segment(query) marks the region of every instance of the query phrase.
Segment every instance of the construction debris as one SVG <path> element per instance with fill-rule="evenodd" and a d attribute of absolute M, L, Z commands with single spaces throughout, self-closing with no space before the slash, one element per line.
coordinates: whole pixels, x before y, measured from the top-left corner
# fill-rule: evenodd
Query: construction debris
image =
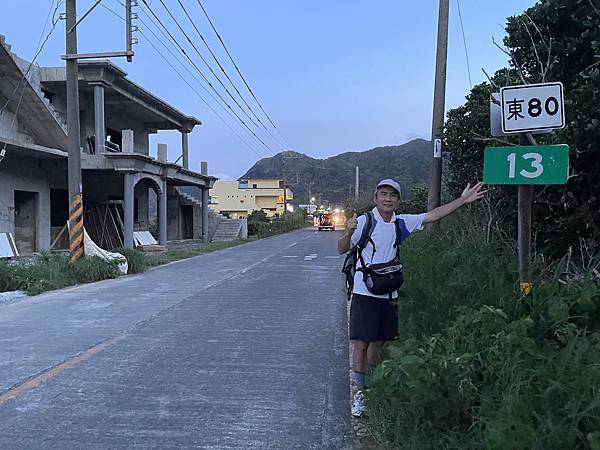
<path fill-rule="evenodd" d="M 7 258 L 20 256 L 16 246 L 12 233 L 0 233 L 0 258 Z"/>

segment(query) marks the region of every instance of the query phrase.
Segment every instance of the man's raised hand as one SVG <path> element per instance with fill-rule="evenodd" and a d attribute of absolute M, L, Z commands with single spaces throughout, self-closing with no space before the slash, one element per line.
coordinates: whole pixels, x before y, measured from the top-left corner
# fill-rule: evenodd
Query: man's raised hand
<path fill-rule="evenodd" d="M 353 216 L 346 221 L 345 233 L 347 236 L 351 236 L 354 232 L 356 229 L 358 224 L 357 215 L 358 214 L 354 213 Z"/>
<path fill-rule="evenodd" d="M 484 184 L 483 182 L 479 182 L 472 187 L 471 188 L 470 183 L 468 183 L 461 196 L 464 203 L 470 203 L 479 200 L 484 197 L 488 190 L 483 190 Z"/>

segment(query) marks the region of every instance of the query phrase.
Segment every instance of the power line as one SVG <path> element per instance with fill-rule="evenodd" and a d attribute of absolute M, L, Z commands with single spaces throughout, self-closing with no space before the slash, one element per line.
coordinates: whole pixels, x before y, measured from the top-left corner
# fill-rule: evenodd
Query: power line
<path fill-rule="evenodd" d="M 274 128 L 290 148 L 293 148 L 281 134 L 276 126 L 270 117 L 264 109 L 262 105 L 256 96 L 235 62 L 224 41 L 214 25 L 202 3 L 201 0 L 196 0 L 208 21 L 226 53 L 246 87 L 249 92 L 254 99 L 265 116 Z"/>
<path fill-rule="evenodd" d="M 248 126 L 243 119 L 239 116 L 222 96 L 214 87 L 187 53 L 178 41 L 174 38 L 172 34 L 148 4 L 146 0 L 142 0 L 143 3 L 167 34 L 172 41 L 179 49 L 211 88 L 216 93 L 220 100 L 224 103 L 254 138 L 264 146 L 269 152 L 273 153 L 272 149 L 261 140 Z"/>
<path fill-rule="evenodd" d="M 55 22 L 54 19 L 56 13 L 62 1 L 59 2 L 52 13 L 52 9 L 54 6 L 54 0 L 51 1 L 50 9 L 47 16 L 39 39 L 36 48 L 36 52 L 34 55 L 32 60 L 23 74 L 17 86 L 10 95 L 5 103 L 0 110 L 0 116 L 2 115 L 7 107 L 14 98 L 17 92 L 21 87 L 32 67 L 47 41 L 54 30 L 58 21 Z M 50 31 L 42 43 L 42 39 L 47 26 L 49 20 L 51 16 L 53 17 L 52 26 Z"/>
<path fill-rule="evenodd" d="M 22 85 L 21 92 L 19 96 L 19 100 L 15 109 L 13 118 L 8 131 L 8 136 L 11 133 L 15 124 L 22 101 L 26 85 L 26 78 L 53 32 L 56 28 L 58 21 L 55 17 L 58 10 L 63 1 L 59 0 L 53 10 L 55 0 L 52 0 L 50 6 L 36 49 L 36 51 L 28 67 L 22 76 L 17 86 L 0 110 L 0 117 L 2 115 Z M 0 151 L 0 162 L 4 159 L 8 143 L 4 141 L 4 145 Z M 52 17 L 52 26 L 43 41 L 42 40 L 50 17 Z"/>
<path fill-rule="evenodd" d="M 460 22 L 465 53 L 468 76 L 471 89 L 473 87 L 473 83 L 472 83 L 470 67 L 468 50 L 467 46 L 466 37 L 464 29 L 463 20 L 461 11 L 460 0 L 457 0 L 458 11 Z"/>
<path fill-rule="evenodd" d="M 259 127 L 258 126 L 242 106 L 238 102 L 233 96 L 229 90 L 225 85 L 206 60 L 192 40 L 183 28 L 177 19 L 166 5 L 163 0 L 159 0 L 161 4 L 180 31 L 204 64 L 225 91 L 240 110 L 252 123 L 255 127 Z"/>
<path fill-rule="evenodd" d="M 149 37 L 141 30 L 139 30 L 140 34 L 144 37 L 149 44 L 182 80 L 200 99 L 224 124 L 242 143 L 258 156 L 262 156 L 241 137 L 227 122 L 206 100 L 185 78 L 181 73 L 153 43 Z M 148 27 L 148 31 L 153 35 L 155 39 L 163 45 L 163 46 L 202 87 L 206 90 L 206 89 L 194 75 L 187 66 L 184 65 L 180 60 L 160 39 L 152 29 Z M 120 19 L 126 21 L 123 17 L 102 3 L 101 6 Z M 140 18 L 140 23 L 145 24 L 143 20 Z"/>
<path fill-rule="evenodd" d="M 181 0 L 177 0 L 180 6 L 194 29 L 211 55 L 216 64 L 247 108 L 258 121 L 263 128 L 278 146 L 286 147 L 273 136 L 255 112 L 242 95 L 236 85 L 235 85 L 225 69 L 218 59 L 206 40 L 198 28 Z"/>
<path fill-rule="evenodd" d="M 218 105 L 235 121 L 239 118 L 235 115 L 234 115 L 231 108 L 225 107 L 226 103 L 221 97 L 222 104 L 213 93 L 205 87 L 197 76 L 189 68 L 186 64 L 182 63 L 180 58 L 167 46 L 146 23 L 140 16 L 138 19 L 152 34 L 155 38 L 181 65 L 206 92 L 212 99 Z M 163 28 L 157 25 L 154 18 L 142 9 L 140 11 L 149 19 L 156 28 L 175 49 L 181 51 L 189 61 L 189 62 L 203 78 L 207 84 L 211 85 L 203 74 L 177 42 L 163 30 Z M 118 17 L 123 20 L 123 18 L 109 8 L 106 8 Z M 124 7 L 125 5 L 119 0 L 115 0 Z M 244 129 L 249 135 L 248 131 Z"/>

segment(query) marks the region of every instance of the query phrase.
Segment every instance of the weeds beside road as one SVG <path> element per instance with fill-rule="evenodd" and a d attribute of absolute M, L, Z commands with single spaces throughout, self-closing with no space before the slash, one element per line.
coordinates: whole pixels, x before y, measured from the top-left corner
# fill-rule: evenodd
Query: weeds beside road
<path fill-rule="evenodd" d="M 568 259 L 551 264 L 537 257 L 535 287 L 532 296 L 524 298 L 516 290 L 518 275 L 514 247 L 499 235 L 487 237 L 485 227 L 473 224 L 471 219 L 452 218 L 434 232 L 414 237 L 403 248 L 402 258 L 406 277 L 399 304 L 400 339 L 386 349 L 385 359 L 376 370 L 374 386 L 369 391 L 366 424 L 373 441 L 364 443 L 379 449 L 600 449 L 600 283 L 598 255 L 582 254 L 580 265 L 587 269 L 575 271 Z"/>
<path fill-rule="evenodd" d="M 70 263 L 68 254 L 63 254 L 44 253 L 30 262 L 22 264 L 10 264 L 5 261 L 0 261 L 0 292 L 21 290 L 30 295 L 35 295 L 48 291 L 75 285 L 119 277 L 116 264 L 106 261 L 98 257 L 85 257 L 74 263 Z M 153 253 L 144 253 L 137 250 L 121 249 L 116 250 L 125 255 L 128 261 L 129 269 L 129 274 L 140 273 L 152 267 L 214 251 L 220 250 L 248 242 L 253 239 L 226 242 L 206 243 L 193 244 L 187 247 Z"/>
<path fill-rule="evenodd" d="M 43 253 L 38 257 L 21 265 L 0 260 L 0 292 L 13 291 L 23 291 L 30 295 L 35 295 L 48 291 L 75 285 L 119 277 L 116 265 L 96 257 L 85 257 L 75 263 L 71 264 L 67 254 Z M 253 224 L 250 230 L 250 239 L 240 239 L 233 241 L 204 243 L 196 241 L 182 247 L 154 253 L 145 253 L 135 250 L 121 248 L 114 250 L 127 258 L 129 268 L 128 274 L 140 273 L 152 267 L 163 265 L 175 261 L 231 247 L 255 240 L 295 230 L 307 226 L 303 220 L 277 221 Z"/>

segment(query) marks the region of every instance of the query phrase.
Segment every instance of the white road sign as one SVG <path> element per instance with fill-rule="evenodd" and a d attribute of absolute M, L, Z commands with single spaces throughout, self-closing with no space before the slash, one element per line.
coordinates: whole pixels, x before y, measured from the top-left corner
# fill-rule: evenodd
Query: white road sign
<path fill-rule="evenodd" d="M 506 87 L 501 89 L 500 97 L 502 112 L 502 131 L 507 134 L 541 131 L 564 128 L 565 122 L 563 85 L 559 82 Z"/>

